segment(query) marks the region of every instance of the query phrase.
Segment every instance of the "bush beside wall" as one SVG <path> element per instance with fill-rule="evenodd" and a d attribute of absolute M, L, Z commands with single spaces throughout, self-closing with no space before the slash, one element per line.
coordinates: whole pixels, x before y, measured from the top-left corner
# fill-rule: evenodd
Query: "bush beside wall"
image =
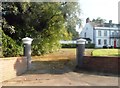
<path fill-rule="evenodd" d="M 4 34 L 4 33 L 1 29 L 0 32 L 2 32 L 2 52 L 3 56 L 8 57 L 13 57 L 22 55 L 23 50 L 21 46 L 17 45 L 17 43 L 10 37 Z"/>

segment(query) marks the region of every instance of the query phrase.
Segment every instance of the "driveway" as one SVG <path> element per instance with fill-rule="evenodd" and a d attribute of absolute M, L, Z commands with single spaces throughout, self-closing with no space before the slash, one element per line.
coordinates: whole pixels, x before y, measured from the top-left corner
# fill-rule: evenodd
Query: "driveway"
<path fill-rule="evenodd" d="M 115 75 L 110 74 L 106 74 L 94 72 L 83 71 L 75 72 L 74 69 L 75 66 L 71 65 L 73 66 L 69 65 L 71 64 L 71 61 L 70 61 L 66 60 L 68 61 L 51 62 L 33 61 L 32 63 L 32 67 L 30 71 L 28 71 L 24 74 L 15 78 L 8 80 L 2 83 L 3 86 L 118 86 L 118 77 Z"/>

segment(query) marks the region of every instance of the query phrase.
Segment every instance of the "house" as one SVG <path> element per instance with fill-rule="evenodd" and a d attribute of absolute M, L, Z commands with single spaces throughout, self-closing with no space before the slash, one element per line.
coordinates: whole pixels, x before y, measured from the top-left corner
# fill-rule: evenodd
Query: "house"
<path fill-rule="evenodd" d="M 118 3 L 118 22 L 120 25 L 120 0 Z"/>
<path fill-rule="evenodd" d="M 120 47 L 120 24 L 113 24 L 111 20 L 110 19 L 109 23 L 105 23 L 100 25 L 98 24 L 96 24 L 92 22 L 90 22 L 90 21 L 87 17 L 86 22 L 86 23 L 83 29 L 80 34 L 80 37 L 91 41 L 89 42 L 95 44 L 96 49 L 97 48 L 101 48 L 106 46 L 113 47 Z"/>

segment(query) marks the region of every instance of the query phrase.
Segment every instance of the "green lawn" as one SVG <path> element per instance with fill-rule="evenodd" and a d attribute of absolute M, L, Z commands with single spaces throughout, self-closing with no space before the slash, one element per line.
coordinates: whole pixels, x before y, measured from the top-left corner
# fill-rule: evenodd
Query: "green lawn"
<path fill-rule="evenodd" d="M 93 49 L 92 55 L 95 56 L 120 56 L 120 49 L 95 49 L 94 51 Z"/>
<path fill-rule="evenodd" d="M 85 56 L 92 56 L 90 55 L 95 56 L 120 56 L 120 49 L 85 49 L 85 54 L 84 52 Z M 64 58 L 68 57 L 71 58 L 75 58 L 76 56 L 76 48 L 63 48 L 61 49 L 57 52 L 52 53 L 48 54 L 46 54 L 46 58 L 49 59 L 47 58 L 52 59 L 53 59 L 54 55 L 56 60 L 56 58 Z M 0 52 L 0 57 L 2 57 L 2 52 Z"/>
<path fill-rule="evenodd" d="M 120 56 L 120 49 L 85 49 L 85 52 L 84 52 L 85 56 L 91 56 L 92 55 L 92 56 Z M 70 53 L 70 54 L 76 54 L 76 48 L 63 48 L 63 49 L 61 49 L 64 53 L 68 52 L 68 53 Z M 66 55 L 66 54 L 65 55 Z"/>

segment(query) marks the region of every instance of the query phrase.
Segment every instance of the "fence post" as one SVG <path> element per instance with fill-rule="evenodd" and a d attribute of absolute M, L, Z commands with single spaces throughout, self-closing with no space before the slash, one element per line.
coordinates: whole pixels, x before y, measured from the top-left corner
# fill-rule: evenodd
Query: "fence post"
<path fill-rule="evenodd" d="M 27 37 L 22 39 L 24 46 L 24 56 L 28 57 L 27 58 L 27 70 L 30 70 L 31 68 L 31 44 L 33 40 L 33 39 Z"/>
<path fill-rule="evenodd" d="M 83 66 L 83 58 L 84 60 L 83 56 L 84 58 L 85 45 L 86 40 L 84 39 L 78 39 L 76 43 L 77 43 L 76 53 L 77 65 L 77 66 L 75 67 L 80 68 Z"/>

